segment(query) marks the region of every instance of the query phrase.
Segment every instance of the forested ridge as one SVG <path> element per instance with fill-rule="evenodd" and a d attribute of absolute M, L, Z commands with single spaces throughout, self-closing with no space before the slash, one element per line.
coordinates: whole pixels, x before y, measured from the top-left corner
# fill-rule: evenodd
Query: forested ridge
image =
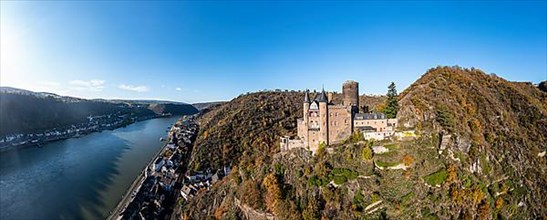
<path fill-rule="evenodd" d="M 68 97 L 47 93 L 39 93 L 18 89 L 3 87 L 0 93 L 0 137 L 9 134 L 36 132 L 41 132 L 45 130 L 70 126 L 88 122 L 88 116 L 99 116 L 110 115 L 113 117 L 124 116 L 140 118 L 143 117 L 154 117 L 159 114 L 167 113 L 174 114 L 193 114 L 198 112 L 192 105 L 180 103 L 180 104 L 167 103 L 155 104 L 142 104 L 133 101 L 117 102 L 106 100 L 91 100 Z"/>

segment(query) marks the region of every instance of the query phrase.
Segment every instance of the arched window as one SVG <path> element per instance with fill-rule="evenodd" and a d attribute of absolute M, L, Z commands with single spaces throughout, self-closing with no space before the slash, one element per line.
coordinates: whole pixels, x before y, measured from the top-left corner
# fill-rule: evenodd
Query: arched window
<path fill-rule="evenodd" d="M 313 101 L 315 102 L 312 102 L 311 106 L 310 104 L 310 109 L 313 110 L 318 110 L 318 106 L 317 102 Z"/>

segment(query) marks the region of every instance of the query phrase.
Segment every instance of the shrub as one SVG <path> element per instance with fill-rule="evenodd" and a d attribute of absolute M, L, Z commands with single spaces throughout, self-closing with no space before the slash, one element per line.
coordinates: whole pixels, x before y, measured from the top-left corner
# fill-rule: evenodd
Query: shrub
<path fill-rule="evenodd" d="M 450 166 L 449 164 L 447 171 L 448 171 L 447 182 L 450 183 L 457 181 L 458 177 L 457 176 L 457 171 L 456 166 L 451 164 Z"/>
<path fill-rule="evenodd" d="M 362 151 L 362 156 L 363 160 L 370 161 L 372 159 L 373 155 L 372 149 L 370 147 L 366 146 L 365 146 Z"/>
<path fill-rule="evenodd" d="M 356 179 L 358 177 L 359 173 L 355 171 L 349 169 L 343 168 L 336 168 L 332 170 L 331 175 L 338 176 L 342 176 L 350 180 Z"/>
<path fill-rule="evenodd" d="M 404 204 L 408 204 L 410 201 L 414 196 L 414 192 L 410 191 L 412 192 L 410 192 L 401 198 L 401 203 Z"/>
<path fill-rule="evenodd" d="M 384 147 L 390 150 L 390 151 L 394 150 L 399 146 L 395 143 L 390 143 L 392 144 L 386 144 L 382 146 Z"/>
<path fill-rule="evenodd" d="M 308 179 L 308 184 L 309 184 L 313 186 L 323 186 L 327 185 L 329 181 L 327 179 L 319 177 L 315 175 L 313 176 L 309 178 L 311 179 Z"/>
<path fill-rule="evenodd" d="M 414 159 L 413 157 L 407 154 L 407 156 L 406 154 L 403 158 L 403 162 L 405 166 L 409 166 L 413 163 Z"/>
<path fill-rule="evenodd" d="M 449 131 L 452 131 L 454 124 L 453 118 L 451 114 L 448 110 L 444 109 L 438 109 L 437 112 L 437 119 L 436 117 L 437 122 L 439 122 L 442 127 Z"/>
<path fill-rule="evenodd" d="M 334 176 L 333 180 L 335 184 L 340 185 L 348 181 L 348 179 L 344 176 Z"/>
<path fill-rule="evenodd" d="M 424 177 L 425 182 L 432 186 L 440 185 L 445 182 L 446 179 L 448 174 L 447 175 L 447 171 L 443 168 L 443 169 Z"/>
<path fill-rule="evenodd" d="M 386 168 L 386 167 L 390 167 L 398 165 L 398 163 L 396 162 L 385 162 L 377 160 L 376 159 L 375 164 L 378 166 Z"/>
<path fill-rule="evenodd" d="M 326 144 L 323 142 L 321 142 L 321 144 L 320 142 L 316 153 L 319 158 L 324 156 L 326 152 Z"/>

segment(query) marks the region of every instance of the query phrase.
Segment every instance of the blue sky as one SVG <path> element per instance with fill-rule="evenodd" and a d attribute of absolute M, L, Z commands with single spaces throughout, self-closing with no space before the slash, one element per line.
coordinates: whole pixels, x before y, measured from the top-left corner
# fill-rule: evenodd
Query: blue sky
<path fill-rule="evenodd" d="M 264 89 L 320 89 L 323 84 L 326 90 L 340 91 L 341 84 L 348 79 L 359 81 L 361 94 L 385 94 L 388 83 L 394 80 L 400 92 L 421 76 L 427 69 L 440 65 L 456 65 L 479 68 L 513 81 L 531 81 L 536 83 L 547 78 L 547 1 L 421 2 L 376 2 L 372 1 L 354 2 L 270 2 L 266 1 L 254 2 L 173 2 L 43 1 L 2 1 L 0 7 L 1 70 L 0 85 L 88 98 L 128 98 L 163 99 L 190 102 L 229 100 L 242 93 Z"/>

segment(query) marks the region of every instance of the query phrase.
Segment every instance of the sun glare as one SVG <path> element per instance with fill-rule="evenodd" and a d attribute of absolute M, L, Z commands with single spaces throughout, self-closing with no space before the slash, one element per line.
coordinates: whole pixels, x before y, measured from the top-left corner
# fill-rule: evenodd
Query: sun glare
<path fill-rule="evenodd" d="M 18 71 L 23 63 L 23 57 L 27 52 L 22 43 L 23 32 L 14 26 L 13 24 L 9 23 L 9 19 L 2 17 L 0 29 L 0 63 L 1 73 L 0 84 L 4 84 L 13 82 L 17 80 L 16 76 Z"/>

